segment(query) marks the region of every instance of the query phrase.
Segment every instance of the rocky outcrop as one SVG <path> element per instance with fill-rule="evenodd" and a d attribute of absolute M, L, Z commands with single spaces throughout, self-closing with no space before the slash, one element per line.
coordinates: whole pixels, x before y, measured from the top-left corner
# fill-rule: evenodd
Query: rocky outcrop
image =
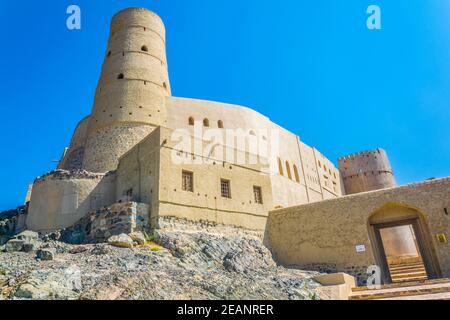
<path fill-rule="evenodd" d="M 118 248 L 105 243 L 97 244 L 72 245 L 45 238 L 42 248 L 53 248 L 53 260 L 38 260 L 35 253 L 15 252 L 0 252 L 0 293 L 4 299 L 202 299 L 314 299 L 318 297 L 317 289 L 320 285 L 311 279 L 319 273 L 296 270 L 289 270 L 276 265 L 269 250 L 263 245 L 259 236 L 240 229 L 224 226 L 196 227 L 172 221 L 165 223 L 165 228 L 155 231 L 153 236 L 146 237 L 146 242 L 155 241 L 153 243 L 126 248 Z"/>
<path fill-rule="evenodd" d="M 16 209 L 2 212 L 0 212 L 0 245 L 2 245 L 8 241 L 11 237 L 18 233 L 22 231 L 27 227 L 25 223 L 28 210 L 28 205 L 22 206 Z"/>

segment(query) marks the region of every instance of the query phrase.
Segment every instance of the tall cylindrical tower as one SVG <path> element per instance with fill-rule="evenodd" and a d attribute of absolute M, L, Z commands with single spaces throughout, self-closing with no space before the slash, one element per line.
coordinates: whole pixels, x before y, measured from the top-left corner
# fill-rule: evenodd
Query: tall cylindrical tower
<path fill-rule="evenodd" d="M 381 189 L 396 187 L 396 183 L 392 168 L 386 152 L 382 149 L 376 149 L 378 150 L 362 152 L 343 157 L 338 160 L 339 164 L 339 169 L 344 185 L 346 194 L 352 194 L 364 192 Z"/>
<path fill-rule="evenodd" d="M 144 8 L 128 8 L 116 14 L 112 20 L 108 45 L 100 79 L 97 87 L 94 104 L 90 119 L 83 161 L 83 168 L 92 172 L 104 172 L 116 169 L 120 157 L 157 127 L 166 123 L 165 98 L 171 94 L 166 57 L 165 36 L 165 28 L 161 18 L 154 13 Z"/>

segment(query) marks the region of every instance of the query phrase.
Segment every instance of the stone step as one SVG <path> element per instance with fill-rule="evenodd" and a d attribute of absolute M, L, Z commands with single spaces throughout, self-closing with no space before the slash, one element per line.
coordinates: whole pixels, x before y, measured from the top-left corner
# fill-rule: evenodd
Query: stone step
<path fill-rule="evenodd" d="M 388 269 L 392 272 L 395 272 L 400 271 L 412 269 L 425 269 L 425 267 L 422 263 L 422 265 L 407 265 L 400 267 L 391 267 Z"/>
<path fill-rule="evenodd" d="M 392 272 L 401 272 L 407 270 L 414 270 L 418 269 L 421 270 L 425 270 L 425 267 L 423 266 L 412 266 L 410 267 L 406 267 L 399 269 L 401 268 L 393 269 L 388 269 Z"/>
<path fill-rule="evenodd" d="M 419 281 L 409 282 L 405 282 L 398 284 L 387 284 L 380 286 L 380 289 L 401 288 L 402 287 L 411 287 L 428 285 L 439 284 L 445 284 L 450 283 L 450 278 L 442 278 L 440 279 L 432 279 Z M 352 292 L 358 292 L 370 290 L 368 287 L 362 286 L 364 287 L 358 287 L 352 288 Z"/>
<path fill-rule="evenodd" d="M 367 290 L 363 291 L 355 292 L 348 298 L 351 300 L 376 300 L 393 298 L 400 299 L 400 298 L 407 299 L 416 299 L 420 300 L 420 296 L 435 295 L 436 299 L 439 295 L 446 294 L 450 294 L 450 281 L 445 283 L 426 284 L 409 286 L 408 287 L 402 286 L 397 287 L 394 285 L 387 288 L 375 290 Z"/>
<path fill-rule="evenodd" d="M 419 277 L 426 277 L 427 279 L 427 275 L 425 271 L 419 271 L 415 272 L 408 272 L 396 274 L 391 274 L 391 278 L 394 279 L 401 279 Z"/>

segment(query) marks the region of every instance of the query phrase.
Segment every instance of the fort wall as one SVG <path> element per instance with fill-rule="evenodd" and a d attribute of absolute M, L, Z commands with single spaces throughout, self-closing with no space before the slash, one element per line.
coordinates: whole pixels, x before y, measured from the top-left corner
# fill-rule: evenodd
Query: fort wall
<path fill-rule="evenodd" d="M 270 212 L 267 225 L 267 236 L 266 241 L 278 261 L 284 265 L 311 270 L 315 270 L 328 273 L 343 272 L 353 275 L 360 280 L 360 284 L 364 283 L 367 276 L 366 271 L 369 266 L 382 264 L 376 250 L 374 237 L 370 225 L 370 219 L 376 216 L 378 222 L 394 221 L 398 219 L 410 219 L 418 216 L 422 222 L 426 241 L 436 260 L 437 277 L 450 277 L 450 244 L 438 242 L 436 235 L 441 234 L 446 234 L 450 227 L 450 219 L 447 213 L 450 206 L 450 177 L 401 187 L 368 192 Z M 364 251 L 358 253 L 355 246 L 364 246 Z"/>
<path fill-rule="evenodd" d="M 68 227 L 72 225 L 83 217 L 89 212 L 114 203 L 115 179 L 115 174 L 94 174 L 83 171 L 70 171 L 58 170 L 41 177 L 37 178 L 33 185 L 33 192 L 32 194 L 26 222 L 28 229 L 36 231 L 50 231 Z"/>

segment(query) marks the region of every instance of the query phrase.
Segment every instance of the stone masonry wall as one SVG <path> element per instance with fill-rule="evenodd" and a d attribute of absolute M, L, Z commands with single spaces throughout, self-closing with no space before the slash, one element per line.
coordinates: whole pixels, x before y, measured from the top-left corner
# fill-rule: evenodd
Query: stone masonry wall
<path fill-rule="evenodd" d="M 145 204 L 130 202 L 125 203 L 117 203 L 103 209 L 92 212 L 80 220 L 73 226 L 62 231 L 62 239 L 67 242 L 72 243 L 94 243 L 103 242 L 113 235 L 119 235 L 123 233 L 128 234 L 138 231 L 146 231 L 149 226 L 149 206 Z"/>

